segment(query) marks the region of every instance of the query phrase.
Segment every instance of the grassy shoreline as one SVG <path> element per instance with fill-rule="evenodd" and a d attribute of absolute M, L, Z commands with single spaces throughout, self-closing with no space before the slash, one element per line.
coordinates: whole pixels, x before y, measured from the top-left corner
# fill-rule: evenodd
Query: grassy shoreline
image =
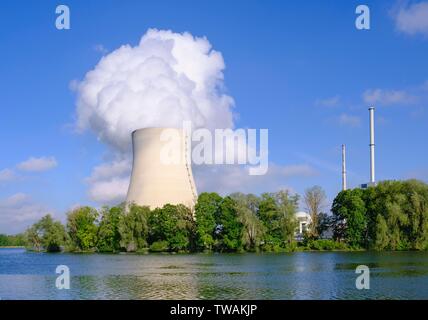
<path fill-rule="evenodd" d="M 25 249 L 25 246 L 0 246 L 0 249 L 5 248 L 21 248 Z"/>
<path fill-rule="evenodd" d="M 69 251 L 65 250 L 56 252 L 49 252 L 45 250 L 40 251 L 34 250 L 21 246 L 6 246 L 0 247 L 0 249 L 24 249 L 28 252 L 41 253 L 54 253 L 87 254 L 107 254 L 136 255 L 159 254 L 171 255 L 182 254 L 216 254 L 220 255 L 225 254 L 276 254 L 292 253 L 311 252 L 397 252 L 412 251 L 410 250 L 398 250 L 392 251 L 390 250 L 380 251 L 364 249 L 329 249 L 331 250 L 323 249 L 316 250 L 318 249 L 299 248 L 292 251 L 288 250 L 274 251 L 240 251 L 232 252 L 204 251 L 161 251 L 159 252 L 147 250 L 141 250 L 133 252 L 118 251 L 114 252 L 86 251 Z"/>
<path fill-rule="evenodd" d="M 377 250 L 360 248 L 356 249 L 333 249 L 329 250 L 323 249 L 318 250 L 316 249 L 300 248 L 293 251 L 246 251 L 228 252 L 206 251 L 170 251 L 154 252 L 147 249 L 134 252 L 126 252 L 122 251 L 116 252 L 83 251 L 68 251 L 52 252 L 31 250 L 22 246 L 0 246 L 0 249 L 26 249 L 27 252 L 37 253 L 64 254 L 72 254 L 81 255 L 85 254 L 116 255 L 187 255 L 191 254 L 218 255 L 243 254 L 266 254 L 270 255 L 275 254 L 283 254 L 306 253 L 333 253 L 331 252 L 339 253 L 364 252 L 371 253 L 414 252 L 428 252 L 427 250 L 383 250 L 381 251 Z"/>

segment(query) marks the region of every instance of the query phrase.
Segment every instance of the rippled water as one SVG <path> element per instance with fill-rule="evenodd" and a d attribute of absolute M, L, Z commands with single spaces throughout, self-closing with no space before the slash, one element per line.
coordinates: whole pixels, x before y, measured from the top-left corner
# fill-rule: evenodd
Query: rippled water
<path fill-rule="evenodd" d="M 428 299 L 428 252 L 388 252 L 384 253 L 356 252 L 343 253 L 335 252 L 308 252 L 285 254 L 178 254 L 174 255 L 152 254 L 147 255 L 69 254 L 52 254 L 27 252 L 22 249 L 0 249 L 0 298 L 5 299 Z M 70 268 L 71 278 L 71 288 L 67 290 L 58 290 L 55 286 L 55 270 L 58 265 L 66 265 Z M 355 268 L 359 265 L 367 265 L 370 269 L 370 290 L 357 290 L 355 286 L 356 275 Z"/>

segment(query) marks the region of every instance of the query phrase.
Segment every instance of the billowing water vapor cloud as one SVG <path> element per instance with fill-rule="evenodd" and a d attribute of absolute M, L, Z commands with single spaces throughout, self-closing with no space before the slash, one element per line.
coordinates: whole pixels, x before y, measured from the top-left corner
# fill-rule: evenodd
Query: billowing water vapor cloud
<path fill-rule="evenodd" d="M 203 127 L 210 130 L 228 128 L 233 128 L 233 99 L 224 93 L 223 72 L 225 65 L 221 53 L 213 50 L 207 38 L 197 38 L 188 33 L 179 34 L 150 28 L 137 46 L 125 45 L 103 57 L 93 70 L 89 71 L 83 80 L 75 86 L 77 93 L 77 128 L 81 131 L 92 130 L 102 142 L 110 146 L 108 157 L 112 161 L 99 164 L 85 180 L 88 187 L 88 195 L 92 200 L 101 204 L 116 204 L 124 200 L 127 190 L 131 168 L 131 132 L 136 129 L 148 127 L 182 127 L 184 121 L 191 121 L 194 129 Z M 295 172 L 305 175 L 311 169 L 300 166 L 283 167 L 275 166 L 266 176 L 249 176 L 246 168 L 242 166 L 227 167 L 207 166 L 202 165 L 195 169 L 195 176 L 198 186 L 198 191 L 218 191 L 224 192 L 243 191 L 249 192 L 261 187 L 272 190 L 284 185 L 282 180 Z"/>
<path fill-rule="evenodd" d="M 223 70 L 225 66 L 221 53 L 214 50 L 207 39 L 194 37 L 188 33 L 181 34 L 163 30 L 149 29 L 137 46 L 124 45 L 102 58 L 95 68 L 87 73 L 84 80 L 77 84 L 77 128 L 81 131 L 91 129 L 101 140 L 120 152 L 128 152 L 131 141 L 131 132 L 136 129 L 148 127 L 181 127 L 184 120 L 190 120 L 194 127 L 219 128 L 233 128 L 233 118 L 232 113 L 233 99 L 223 92 Z"/>
<path fill-rule="evenodd" d="M 234 103 L 232 98 L 224 93 L 223 72 L 225 65 L 221 53 L 214 50 L 207 39 L 194 37 L 188 33 L 181 34 L 163 30 L 149 29 L 137 46 L 124 45 L 103 57 L 93 70 L 89 71 L 81 82 L 72 84 L 77 92 L 77 118 L 76 127 L 81 132 L 88 130 L 93 131 L 101 141 L 110 147 L 112 161 L 100 164 L 94 168 L 91 174 L 85 181 L 88 186 L 88 197 L 101 204 L 113 204 L 122 201 L 126 194 L 131 166 L 131 132 L 136 129 L 148 127 L 182 127 L 184 121 L 191 121 L 194 128 L 203 127 L 212 130 L 216 128 L 233 128 L 232 108 Z"/>

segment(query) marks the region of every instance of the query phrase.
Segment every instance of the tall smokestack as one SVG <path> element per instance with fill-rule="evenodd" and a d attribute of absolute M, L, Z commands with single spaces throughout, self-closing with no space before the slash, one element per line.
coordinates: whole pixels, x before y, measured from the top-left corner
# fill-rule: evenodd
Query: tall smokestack
<path fill-rule="evenodd" d="M 374 107 L 370 107 L 369 109 L 370 121 L 370 170 L 370 183 L 373 184 L 375 183 L 375 149 L 374 128 L 374 112 L 375 108 Z"/>
<path fill-rule="evenodd" d="M 344 144 L 342 144 L 342 189 L 343 191 L 347 189 L 346 171 L 346 148 Z"/>

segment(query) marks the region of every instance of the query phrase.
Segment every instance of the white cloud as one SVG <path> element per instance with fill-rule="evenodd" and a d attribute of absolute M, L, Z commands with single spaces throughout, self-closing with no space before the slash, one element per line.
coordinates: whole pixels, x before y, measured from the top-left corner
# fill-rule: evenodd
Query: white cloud
<path fill-rule="evenodd" d="M 6 168 L 7 169 L 0 170 L 0 182 L 10 181 L 15 179 L 16 177 L 16 176 L 13 170 Z"/>
<path fill-rule="evenodd" d="M 351 115 L 344 113 L 342 113 L 342 114 L 338 116 L 337 120 L 340 125 L 350 127 L 357 127 L 361 125 L 361 118 L 358 116 Z"/>
<path fill-rule="evenodd" d="M 128 152 L 130 148 L 131 132 L 136 129 L 147 127 L 181 127 L 184 120 L 190 120 L 195 127 L 226 128 L 233 126 L 233 116 L 231 110 L 234 100 L 223 92 L 223 70 L 225 66 L 221 53 L 213 50 L 207 39 L 194 37 L 188 33 L 180 34 L 162 30 L 150 29 L 141 39 L 137 46 L 125 45 L 103 57 L 93 70 L 88 72 L 77 88 L 77 127 L 80 131 L 91 129 L 99 139 L 120 152 Z"/>
<path fill-rule="evenodd" d="M 410 94 L 404 90 L 394 90 L 372 89 L 368 89 L 363 94 L 363 98 L 366 103 L 371 104 L 378 104 L 386 106 L 391 105 L 395 105 L 399 104 L 406 105 L 414 103 L 417 99 L 416 97 Z"/>
<path fill-rule="evenodd" d="M 331 107 L 335 107 L 339 105 L 340 101 L 340 96 L 338 95 L 324 99 L 320 99 L 316 100 L 315 105 L 320 106 Z"/>
<path fill-rule="evenodd" d="M 271 163 L 267 174 L 260 176 L 252 176 L 248 174 L 248 167 L 237 165 L 199 165 L 193 166 L 194 176 L 198 192 L 217 192 L 224 195 L 239 191 L 249 193 L 258 193 L 268 191 L 275 191 L 281 189 L 286 189 L 293 190 L 287 184 L 290 178 L 300 177 L 298 178 L 311 177 L 318 175 L 318 171 L 309 165 L 305 164 L 281 166 Z M 85 180 L 89 186 L 88 194 L 92 201 L 102 204 L 107 204 L 112 205 L 117 204 L 125 200 L 129 182 L 132 163 L 128 159 L 124 159 L 102 164 L 94 168 L 90 177 Z"/>
<path fill-rule="evenodd" d="M 125 200 L 131 168 L 131 132 L 137 129 L 147 127 L 181 127 L 184 120 L 191 121 L 195 128 L 204 127 L 209 129 L 233 127 L 233 99 L 224 93 L 223 72 L 225 65 L 221 53 L 214 50 L 206 38 L 197 38 L 188 33 L 181 34 L 163 30 L 149 29 L 136 46 L 124 45 L 103 57 L 93 70 L 89 71 L 81 83 L 73 82 L 69 85 L 77 94 L 76 110 L 77 116 L 76 127 L 79 131 L 90 130 L 95 133 L 99 140 L 110 146 L 110 156 L 119 160 L 101 164 L 93 169 L 91 176 L 84 180 L 88 186 L 88 196 L 94 201 L 104 204 L 113 204 Z M 103 47 L 97 47 L 96 50 L 102 51 Z"/>
<path fill-rule="evenodd" d="M 198 192 L 217 192 L 222 195 L 226 195 L 234 192 L 253 193 L 257 193 L 275 191 L 282 189 L 293 189 L 287 185 L 291 177 L 311 177 L 319 174 L 315 169 L 308 165 L 295 165 L 283 166 L 270 163 L 267 174 L 258 176 L 253 176 L 248 174 L 248 170 L 243 166 L 236 165 L 214 166 L 194 166 L 194 174 Z"/>
<path fill-rule="evenodd" d="M 138 46 L 125 45 L 103 57 L 96 67 L 86 75 L 83 81 L 73 86 L 77 92 L 77 120 L 76 125 L 79 130 L 92 130 L 100 140 L 110 146 L 111 155 L 116 160 L 104 163 L 94 168 L 91 174 L 85 181 L 88 186 L 88 197 L 101 204 L 117 204 L 125 199 L 128 187 L 132 163 L 130 154 L 131 132 L 136 129 L 147 127 L 181 127 L 184 120 L 190 120 L 195 127 L 218 128 L 233 128 L 233 99 L 223 92 L 223 71 L 225 67 L 221 53 L 214 51 L 206 38 L 195 38 L 190 33 L 179 34 L 168 31 L 149 30 L 142 38 Z M 225 194 L 237 191 L 258 193 L 265 191 L 272 191 L 287 187 L 288 179 L 294 177 L 308 177 L 318 174 L 313 168 L 307 165 L 282 166 L 270 164 L 268 174 L 261 176 L 249 176 L 246 166 L 194 166 L 194 174 L 198 191 L 215 191 Z M 324 103 L 339 103 L 332 100 Z"/>
<path fill-rule="evenodd" d="M 422 34 L 428 37 L 428 2 L 426 1 L 416 3 L 403 5 L 397 8 L 393 13 L 393 17 L 395 21 L 396 28 L 401 32 L 412 35 L 418 34 Z"/>
<path fill-rule="evenodd" d="M 46 171 L 51 169 L 57 166 L 57 162 L 55 158 L 53 157 L 41 157 L 37 158 L 33 157 L 31 157 L 27 160 L 22 162 L 17 165 L 17 168 L 24 171 Z"/>
<path fill-rule="evenodd" d="M 42 157 L 38 158 L 30 157 L 29 159 L 20 163 L 16 165 L 16 168 L 23 171 L 45 171 L 57 166 L 57 160 L 53 157 Z M 0 170 L 0 183 L 8 182 L 12 181 L 21 180 L 23 177 L 16 174 L 15 170 L 8 168 Z"/>
<path fill-rule="evenodd" d="M 131 161 L 126 158 L 124 159 L 118 160 L 108 163 L 104 163 L 94 168 L 91 174 L 91 176 L 86 179 L 87 184 L 89 185 L 88 194 L 91 200 L 95 201 L 102 204 L 117 204 L 125 200 L 130 177 L 131 165 Z"/>
<path fill-rule="evenodd" d="M 117 204 L 122 202 L 125 200 L 129 183 L 129 178 L 110 178 L 112 179 L 98 181 L 92 184 L 88 192 L 91 199 L 99 203 L 106 204 Z"/>
<path fill-rule="evenodd" d="M 19 232 L 21 232 L 43 216 L 50 212 L 46 206 L 45 206 L 32 200 L 31 197 L 23 193 L 16 193 L 16 194 L 0 200 L 0 233 L 13 234 Z"/>
<path fill-rule="evenodd" d="M 17 193 L 7 198 L 0 200 L 0 205 L 5 206 L 14 206 L 18 204 L 21 204 L 28 201 L 29 200 L 29 196 L 23 193 Z"/>
<path fill-rule="evenodd" d="M 104 163 L 95 167 L 92 172 L 90 177 L 86 179 L 89 183 L 97 181 L 109 179 L 113 177 L 120 176 L 124 174 L 129 174 L 131 164 L 129 159 L 123 159 L 121 160 L 117 160 L 110 163 Z"/>

